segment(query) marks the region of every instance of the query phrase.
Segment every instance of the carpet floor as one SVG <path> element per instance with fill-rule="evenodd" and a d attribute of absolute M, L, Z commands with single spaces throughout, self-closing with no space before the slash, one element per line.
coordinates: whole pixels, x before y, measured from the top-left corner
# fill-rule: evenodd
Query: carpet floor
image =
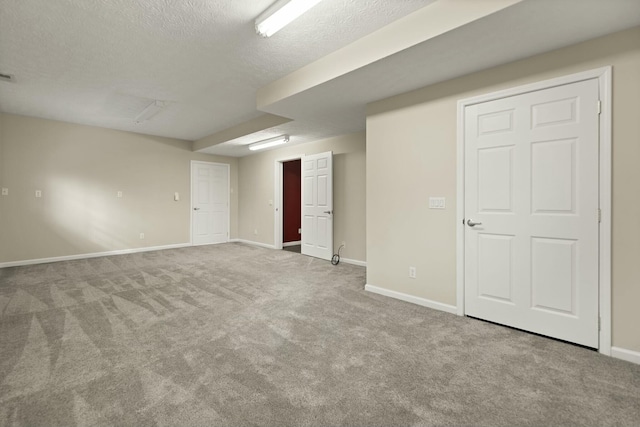
<path fill-rule="evenodd" d="M 363 291 L 366 269 L 342 263 L 334 267 L 328 262 L 285 251 L 275 251 L 235 243 L 0 269 L 0 426 L 106 425 L 133 426 L 173 425 L 270 426 L 563 425 L 640 425 L 640 366 L 600 355 L 593 351 L 527 333 L 398 301 Z"/>

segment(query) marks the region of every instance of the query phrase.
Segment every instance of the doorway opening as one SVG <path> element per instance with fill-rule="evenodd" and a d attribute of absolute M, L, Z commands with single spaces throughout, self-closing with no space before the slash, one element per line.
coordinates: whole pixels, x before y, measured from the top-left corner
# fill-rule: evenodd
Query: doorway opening
<path fill-rule="evenodd" d="M 297 253 L 301 253 L 302 234 L 301 213 L 301 194 L 302 190 L 301 173 L 301 159 L 287 161 L 282 163 L 282 235 L 283 249 L 289 251 Z"/>
<path fill-rule="evenodd" d="M 298 193 L 300 209 L 301 211 L 302 201 L 301 203 L 302 193 L 301 185 L 302 181 L 301 172 L 303 155 L 299 154 L 275 160 L 274 201 L 274 248 L 280 250 L 285 249 L 291 251 L 298 249 L 294 246 L 301 245 L 302 237 L 301 231 L 299 234 L 289 232 L 288 236 L 291 239 L 285 240 L 285 220 L 284 215 L 285 205 L 284 201 L 285 179 L 285 169 L 292 174 L 286 174 L 291 182 L 295 181 L 294 174 L 294 162 L 298 162 L 300 178 L 299 188 Z M 299 210 L 300 224 L 302 220 L 301 213 Z M 301 242 L 296 245 L 295 242 Z M 293 230 L 292 226 L 289 230 Z M 296 233 L 299 230 L 295 229 Z M 300 225 L 300 232 L 302 226 Z"/>

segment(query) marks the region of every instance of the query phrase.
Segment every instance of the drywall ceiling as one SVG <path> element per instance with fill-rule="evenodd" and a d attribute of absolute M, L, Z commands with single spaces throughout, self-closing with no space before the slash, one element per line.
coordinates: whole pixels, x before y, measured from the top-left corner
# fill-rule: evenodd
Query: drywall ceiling
<path fill-rule="evenodd" d="M 325 0 L 274 36 L 267 39 L 256 36 L 253 20 L 275 0 L 183 0 L 0 0 L 0 72 L 16 75 L 13 83 L 0 82 L 0 112 L 18 114 L 190 140 L 195 140 L 261 115 L 254 105 L 257 89 L 381 27 L 426 5 L 435 0 Z M 136 125 L 134 118 L 155 99 L 168 101 L 169 105 L 151 120 Z"/>

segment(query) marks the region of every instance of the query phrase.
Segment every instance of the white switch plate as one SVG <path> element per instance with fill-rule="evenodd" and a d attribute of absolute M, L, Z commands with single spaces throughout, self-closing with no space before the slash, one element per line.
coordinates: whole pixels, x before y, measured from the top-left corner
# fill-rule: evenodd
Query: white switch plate
<path fill-rule="evenodd" d="M 123 192 L 121 191 L 117 191 L 117 198 L 122 198 L 123 196 Z"/>
<path fill-rule="evenodd" d="M 177 192 L 175 192 L 174 195 L 174 201 L 179 201 L 180 199 L 179 193 Z"/>
<path fill-rule="evenodd" d="M 429 209 L 445 209 L 446 206 L 446 202 L 444 197 L 429 197 Z"/>
<path fill-rule="evenodd" d="M 2 193 L 1 191 L 2 196 L 7 196 L 9 193 L 9 189 L 7 188 L 2 188 Z"/>
<path fill-rule="evenodd" d="M 413 266 L 409 267 L 409 277 L 415 279 L 416 277 L 416 267 L 411 267 Z"/>
<path fill-rule="evenodd" d="M 145 234 L 144 233 L 140 233 L 140 239 L 144 239 L 145 238 Z"/>
<path fill-rule="evenodd" d="M 42 191 L 40 190 L 36 190 L 35 193 L 35 197 L 37 198 L 41 198 L 42 196 Z"/>

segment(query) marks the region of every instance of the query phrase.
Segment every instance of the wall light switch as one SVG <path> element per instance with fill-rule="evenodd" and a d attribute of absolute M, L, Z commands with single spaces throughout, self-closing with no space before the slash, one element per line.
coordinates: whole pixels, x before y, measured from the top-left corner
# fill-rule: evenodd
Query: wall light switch
<path fill-rule="evenodd" d="M 2 196 L 7 196 L 9 193 L 9 189 L 7 188 L 2 188 L 1 192 Z"/>
<path fill-rule="evenodd" d="M 123 196 L 123 192 L 121 191 L 117 191 L 117 198 L 122 198 Z"/>
<path fill-rule="evenodd" d="M 145 239 L 145 234 L 144 233 L 140 233 L 140 239 Z"/>
<path fill-rule="evenodd" d="M 179 193 L 177 192 L 175 192 L 174 195 L 174 201 L 179 201 L 180 199 Z"/>
<path fill-rule="evenodd" d="M 445 209 L 446 205 L 445 198 L 443 197 L 429 197 L 429 209 Z"/>
<path fill-rule="evenodd" d="M 269 206 L 273 206 L 273 200 L 269 200 L 268 203 Z"/>
<path fill-rule="evenodd" d="M 42 191 L 40 190 L 36 190 L 35 193 L 35 197 L 37 198 L 41 198 L 42 196 Z"/>

